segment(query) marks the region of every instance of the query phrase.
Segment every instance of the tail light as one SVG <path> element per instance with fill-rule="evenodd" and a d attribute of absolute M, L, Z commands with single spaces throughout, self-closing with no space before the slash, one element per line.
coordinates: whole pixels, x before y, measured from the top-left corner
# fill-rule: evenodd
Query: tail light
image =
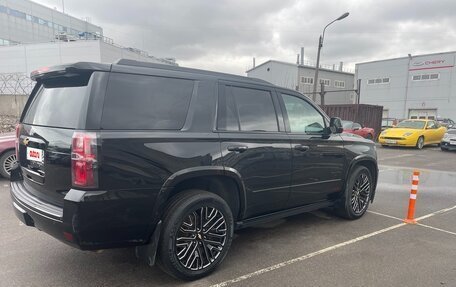
<path fill-rule="evenodd" d="M 18 162 L 19 158 L 19 140 L 20 134 L 21 124 L 17 124 L 16 127 L 16 134 L 15 145 L 16 159 Z"/>
<path fill-rule="evenodd" d="M 74 132 L 72 140 L 72 149 L 71 153 L 72 169 L 72 182 L 74 187 L 93 188 L 98 187 L 97 156 L 97 135 L 93 132 Z"/>

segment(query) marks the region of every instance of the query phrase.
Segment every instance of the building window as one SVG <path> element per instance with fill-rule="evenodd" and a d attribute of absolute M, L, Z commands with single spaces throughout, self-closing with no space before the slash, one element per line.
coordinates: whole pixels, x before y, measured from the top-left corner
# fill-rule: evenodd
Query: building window
<path fill-rule="evenodd" d="M 326 86 L 330 86 L 330 80 L 328 79 L 320 79 L 320 84 L 323 83 L 325 87 Z"/>
<path fill-rule="evenodd" d="M 375 78 L 373 79 L 368 79 L 367 82 L 368 85 L 372 85 L 385 84 L 389 84 L 390 82 L 390 78 Z"/>
<path fill-rule="evenodd" d="M 311 77 L 301 77 L 301 83 L 309 85 L 313 85 L 313 80 L 315 80 Z"/>
<path fill-rule="evenodd" d="M 334 85 L 335 87 L 340 88 L 345 88 L 345 81 L 343 81 L 335 80 Z"/>
<path fill-rule="evenodd" d="M 413 81 L 421 81 L 434 80 L 438 80 L 440 74 L 438 73 L 435 73 L 431 74 L 423 74 L 413 75 L 412 78 Z"/>

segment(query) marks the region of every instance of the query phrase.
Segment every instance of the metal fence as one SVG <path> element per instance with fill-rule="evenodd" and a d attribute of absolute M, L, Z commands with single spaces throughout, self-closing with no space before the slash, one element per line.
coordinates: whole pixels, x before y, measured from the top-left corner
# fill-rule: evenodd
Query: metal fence
<path fill-rule="evenodd" d="M 377 138 L 381 129 L 382 116 L 383 110 L 383 106 L 360 104 L 348 104 L 344 105 L 329 105 L 321 106 L 328 116 L 333 117 L 338 117 L 342 119 L 359 123 L 364 126 L 372 128 L 375 130 L 374 138 Z"/>

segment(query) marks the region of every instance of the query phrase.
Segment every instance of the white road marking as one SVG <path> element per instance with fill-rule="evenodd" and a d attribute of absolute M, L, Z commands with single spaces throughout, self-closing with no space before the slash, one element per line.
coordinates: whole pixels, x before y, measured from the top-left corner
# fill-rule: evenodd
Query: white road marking
<path fill-rule="evenodd" d="M 381 213 L 373 211 L 367 210 L 368 213 L 370 213 L 378 215 L 385 217 L 391 218 L 394 219 L 401 221 L 402 221 L 404 220 L 390 215 L 388 215 Z"/>
<path fill-rule="evenodd" d="M 439 231 L 453 235 L 455 235 L 456 237 L 456 232 L 453 232 L 445 230 L 435 227 L 419 223 L 418 224 L 418 225 L 424 227 Z"/>
<path fill-rule="evenodd" d="M 210 287 L 221 287 L 226 286 L 230 284 L 236 283 L 271 271 L 308 259 L 327 252 L 340 248 L 354 243 L 374 236 L 383 233 L 406 225 L 406 223 L 401 223 L 396 225 L 373 232 L 350 240 L 310 253 L 299 257 L 270 266 L 256 271 L 242 276 L 213 285 Z"/>
<path fill-rule="evenodd" d="M 416 221 L 418 221 L 431 217 L 435 215 L 441 214 L 452 210 L 456 209 L 456 204 L 455 206 L 443 209 L 427 215 L 421 216 L 423 217 L 416 218 Z"/>
<path fill-rule="evenodd" d="M 273 265 L 241 276 L 236 278 L 212 285 L 209 287 L 223 287 L 228 285 L 246 280 L 250 278 L 258 276 L 274 270 L 282 268 L 295 263 L 300 262 L 305 260 L 330 251 L 355 243 L 372 237 L 409 224 L 404 223 L 400 223 L 362 236 L 322 249 L 314 252 Z M 456 204 L 455 206 L 443 209 L 421 217 L 416 219 L 417 221 L 450 211 L 456 208 Z M 370 211 L 367 212 L 400 220 L 403 220 L 392 216 Z M 442 230 L 428 226 L 433 229 L 434 229 L 448 233 L 453 234 L 453 232 Z M 421 224 L 424 227 L 429 227 Z"/>

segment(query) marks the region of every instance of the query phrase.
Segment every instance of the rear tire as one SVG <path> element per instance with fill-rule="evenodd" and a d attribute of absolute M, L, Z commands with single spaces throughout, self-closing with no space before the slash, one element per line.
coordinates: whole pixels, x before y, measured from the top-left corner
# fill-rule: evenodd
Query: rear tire
<path fill-rule="evenodd" d="M 0 158 L 0 175 L 7 179 L 10 179 L 10 173 L 13 168 L 16 164 L 17 160 L 16 159 L 16 155 L 14 150 L 9 150 L 4 153 Z"/>
<path fill-rule="evenodd" d="M 335 210 L 337 215 L 347 219 L 352 220 L 358 219 L 362 217 L 366 211 L 369 205 L 371 198 L 373 183 L 372 176 L 368 168 L 364 166 L 356 166 L 351 173 L 347 182 L 345 191 L 344 195 L 337 204 Z"/>
<path fill-rule="evenodd" d="M 424 137 L 422 136 L 420 136 L 417 141 L 416 146 L 416 148 L 421 150 L 424 146 Z"/>
<path fill-rule="evenodd" d="M 194 280 L 206 276 L 215 270 L 225 257 L 230 247 L 233 238 L 234 222 L 230 207 L 227 204 L 222 198 L 215 194 L 200 190 L 189 190 L 181 193 L 174 197 L 165 211 L 163 219 L 163 227 L 158 248 L 158 266 L 164 271 L 174 277 L 185 280 Z"/>

